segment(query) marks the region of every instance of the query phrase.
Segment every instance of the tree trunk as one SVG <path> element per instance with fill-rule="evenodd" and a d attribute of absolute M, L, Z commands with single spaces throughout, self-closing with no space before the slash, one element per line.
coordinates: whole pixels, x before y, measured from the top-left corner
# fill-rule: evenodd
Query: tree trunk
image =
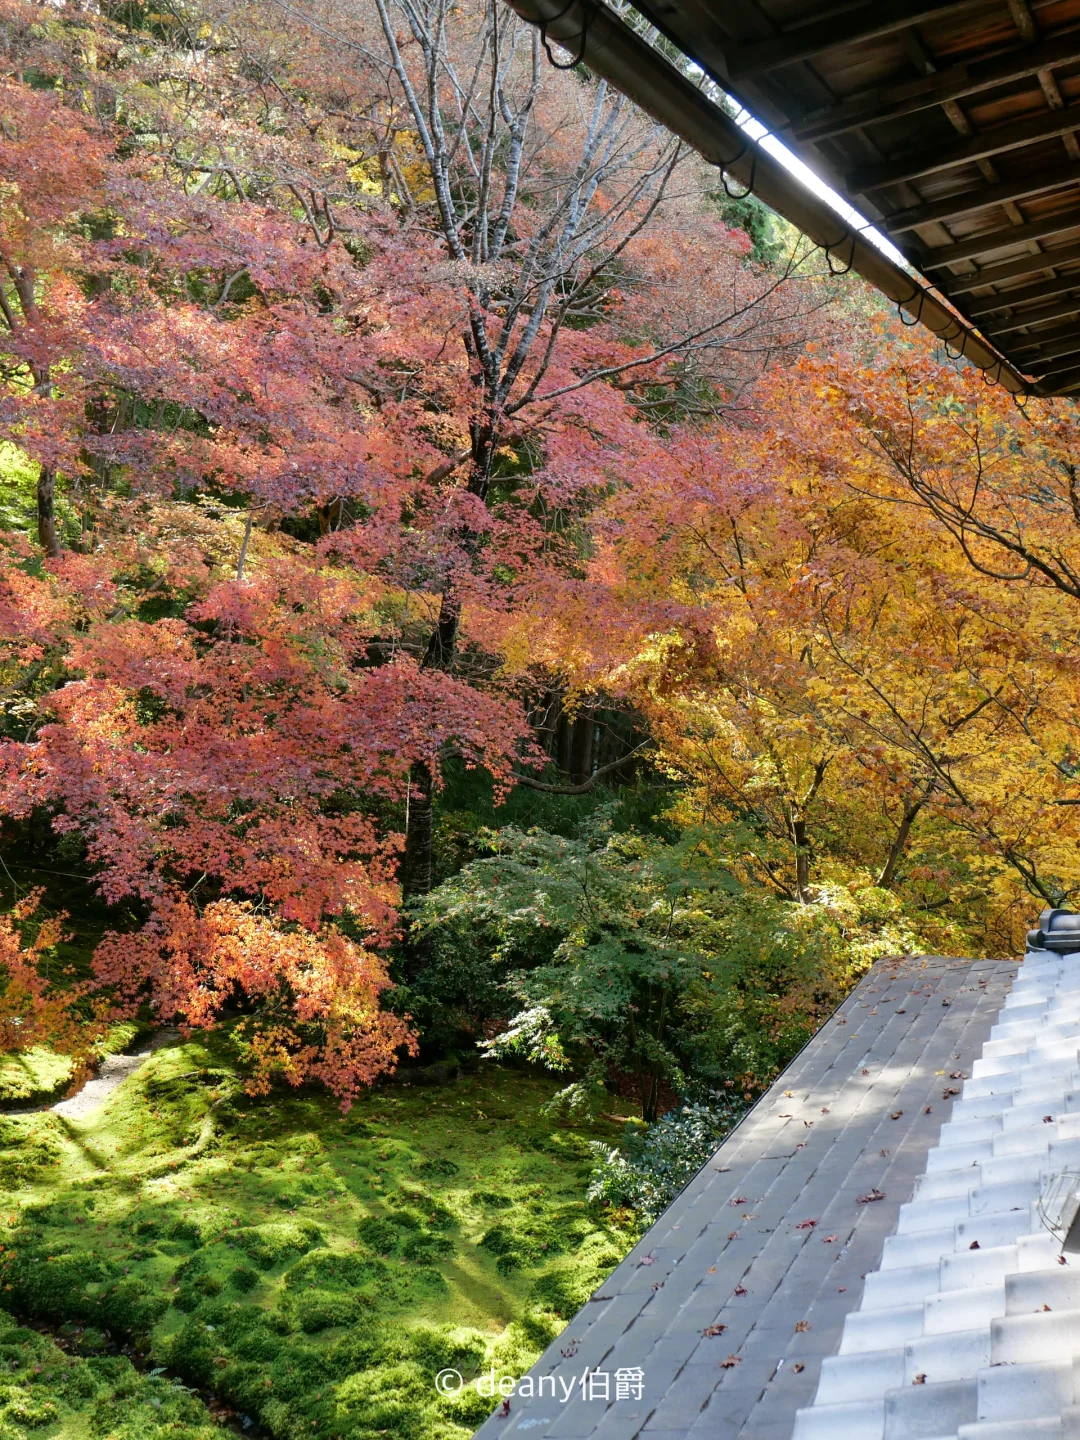
<path fill-rule="evenodd" d="M 570 771 L 573 782 L 578 784 L 583 783 L 591 777 L 593 766 L 594 732 L 594 720 L 591 710 L 583 710 L 574 721 Z"/>
<path fill-rule="evenodd" d="M 402 872 L 404 898 L 427 893 L 432 887 L 433 801 L 434 777 L 432 769 L 427 763 L 415 762 L 410 771 L 410 800 L 407 819 L 405 859 Z M 442 593 L 438 621 L 430 636 L 421 664 L 422 668 L 450 672 L 455 660 L 462 613 L 461 598 L 449 587 Z M 471 471 L 467 490 L 486 503 L 495 443 L 494 424 L 474 425 L 471 449 Z M 466 530 L 461 536 L 462 549 L 473 559 L 480 537 L 474 531 Z"/>
<path fill-rule="evenodd" d="M 39 541 L 46 555 L 50 558 L 58 558 L 62 552 L 57 533 L 55 510 L 55 473 L 51 468 L 41 465 L 37 486 L 37 508 Z"/>
<path fill-rule="evenodd" d="M 406 831 L 406 844 L 402 873 L 403 898 L 407 900 L 431 892 L 433 879 L 432 850 L 433 828 L 432 814 L 433 794 L 433 777 L 431 767 L 424 762 L 415 761 L 410 768 L 408 811 Z"/>
<path fill-rule="evenodd" d="M 326 536 L 340 527 L 342 505 L 340 497 L 336 497 L 327 504 L 318 506 L 317 511 L 320 537 Z"/>
<path fill-rule="evenodd" d="M 923 795 L 916 801 L 907 804 L 884 866 L 877 881 L 878 887 L 888 889 L 892 886 L 899 863 L 903 856 L 913 823 L 926 802 L 932 788 L 932 784 Z"/>
<path fill-rule="evenodd" d="M 658 1109 L 660 1089 L 660 1076 L 655 1074 L 645 1078 L 641 1091 L 642 1111 L 642 1119 L 649 1124 L 654 1123 L 658 1117 Z"/>
<path fill-rule="evenodd" d="M 796 853 L 796 893 L 799 900 L 805 904 L 809 899 L 810 867 L 810 852 L 807 838 L 806 823 L 802 817 L 792 821 L 792 836 Z"/>

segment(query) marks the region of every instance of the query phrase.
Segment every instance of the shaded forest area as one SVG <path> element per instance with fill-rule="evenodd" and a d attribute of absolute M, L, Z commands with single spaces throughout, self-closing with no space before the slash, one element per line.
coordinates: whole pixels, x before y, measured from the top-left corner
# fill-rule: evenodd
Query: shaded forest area
<path fill-rule="evenodd" d="M 1080 438 L 1071 402 L 1016 404 L 887 308 L 580 65 L 553 69 L 538 35 L 500 4 L 444 0 L 194 1 L 162 6 L 0 2 L 0 1088 L 1 1434 L 204 1440 L 225 1424 L 276 1438 L 463 1440 L 492 1406 L 475 1388 L 440 1396 L 437 1371 L 522 1373 L 874 960 L 890 954 L 1015 954 L 1034 913 L 1080 889 L 1080 743 L 1076 632 L 1080 608 Z M 155 1051 L 100 1107 L 75 1116 L 49 1107 L 117 1052 L 152 1041 Z"/>

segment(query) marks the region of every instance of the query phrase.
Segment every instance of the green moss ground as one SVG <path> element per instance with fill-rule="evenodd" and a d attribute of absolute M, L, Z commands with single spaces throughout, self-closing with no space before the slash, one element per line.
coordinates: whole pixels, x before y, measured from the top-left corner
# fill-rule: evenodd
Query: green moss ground
<path fill-rule="evenodd" d="M 433 1376 L 446 1365 L 473 1376 L 494 1363 L 501 1373 L 521 1374 L 623 1254 L 633 1237 L 592 1215 L 584 1204 L 589 1138 L 614 1138 L 617 1125 L 567 1126 L 539 1114 L 554 1085 L 520 1071 L 487 1069 L 442 1087 L 387 1087 L 364 1097 L 345 1118 L 326 1097 L 290 1092 L 254 1100 L 241 1095 L 226 1047 L 211 1041 L 167 1045 L 83 1124 L 48 1112 L 3 1118 L 0 1136 L 0 1305 L 19 1318 L 51 1329 L 61 1347 L 50 1366 L 56 1381 L 30 1387 L 48 1409 L 31 1423 L 0 1393 L 0 1440 L 34 1429 L 43 1437 L 116 1435 L 102 1400 L 109 1386 L 151 1384 L 113 1350 L 131 1344 L 143 1368 L 166 1367 L 155 1386 L 179 1379 L 281 1440 L 331 1436 L 351 1440 L 390 1434 L 400 1440 L 464 1440 L 491 1407 L 470 1388 L 454 1402 L 437 1396 Z M 196 1398 L 171 1388 L 165 1400 L 188 1411 L 160 1423 L 178 1440 L 195 1440 L 210 1417 Z M 165 1399 L 131 1402 L 149 1440 Z M 65 1398 L 76 1372 L 88 1394 L 75 1405 Z"/>
<path fill-rule="evenodd" d="M 26 1052 L 0 1056 L 0 1104 L 33 1102 L 58 1095 L 70 1081 L 73 1071 L 71 1060 L 44 1047 L 36 1047 Z"/>
<path fill-rule="evenodd" d="M 74 1063 L 66 1056 L 58 1054 L 43 1045 L 20 1053 L 0 1054 L 0 1107 L 44 1104 L 61 1096 L 68 1087 L 74 1074 Z M 112 1027 L 103 1042 L 94 1048 L 98 1057 L 120 1054 L 141 1037 L 150 1033 L 147 1026 L 134 1022 L 126 1022 Z"/>

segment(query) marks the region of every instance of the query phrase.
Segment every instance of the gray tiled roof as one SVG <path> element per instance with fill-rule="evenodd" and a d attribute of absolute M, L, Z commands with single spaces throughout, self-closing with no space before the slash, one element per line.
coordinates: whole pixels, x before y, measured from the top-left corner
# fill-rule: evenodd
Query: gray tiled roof
<path fill-rule="evenodd" d="M 799 1408 L 812 1406 L 822 1372 L 845 1395 L 842 1371 L 858 1374 L 858 1388 L 882 1399 L 899 1374 L 896 1350 L 909 1342 L 898 1316 L 938 1290 L 944 1232 L 952 1243 L 967 1219 L 956 1219 L 957 1193 L 946 1192 L 939 1216 L 935 1189 L 920 1186 L 917 1223 L 909 1203 L 951 1109 L 943 1091 L 960 1087 L 952 1072 L 970 1076 L 1016 972 L 1015 962 L 929 958 L 879 962 L 535 1365 L 533 1389 L 547 1376 L 542 1397 L 513 1397 L 507 1417 L 496 1413 L 477 1432 L 478 1440 L 633 1440 L 791 1440 Z M 845 1399 L 806 1411 L 806 1440 L 882 1440 L 876 1411 L 854 1413 Z M 639 1367 L 642 1372 L 641 1398 L 614 1399 L 615 1372 Z M 580 1378 L 587 1368 L 608 1374 L 609 1400 L 582 1396 Z M 836 1369 L 848 1321 L 865 1355 Z M 910 1391 L 930 1416 L 945 1392 L 922 1384 Z M 928 1430 L 892 1427 L 887 1440 L 957 1434 L 956 1429 Z M 997 1142 L 946 1127 L 979 1155 Z M 726 1327 L 717 1337 L 702 1334 L 716 1324 Z M 933 1214 L 933 1230 L 917 1228 Z M 908 1289 L 892 1291 L 902 1274 Z"/>

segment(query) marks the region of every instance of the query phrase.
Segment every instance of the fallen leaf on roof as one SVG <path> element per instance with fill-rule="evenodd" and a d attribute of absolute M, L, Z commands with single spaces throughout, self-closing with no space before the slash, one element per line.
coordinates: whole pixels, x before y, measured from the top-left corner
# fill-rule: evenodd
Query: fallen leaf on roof
<path fill-rule="evenodd" d="M 822 1237 L 822 1243 L 836 1243 L 839 1239 L 839 1234 L 832 1234 L 827 1236 Z"/>
<path fill-rule="evenodd" d="M 830 1113 L 829 1107 L 821 1107 L 820 1114 L 826 1114 Z"/>
<path fill-rule="evenodd" d="M 709 1267 L 706 1273 L 713 1274 L 717 1273 L 717 1268 L 715 1265 Z"/>
<path fill-rule="evenodd" d="M 795 1092 L 788 1090 L 782 1093 L 787 1098 L 793 1098 Z"/>
<path fill-rule="evenodd" d="M 796 1224 L 795 1229 L 800 1230 L 806 1230 L 814 1228 L 818 1223 L 817 1219 L 808 1219 Z"/>
<path fill-rule="evenodd" d="M 718 1173 L 727 1173 L 731 1168 L 727 1166 L 720 1166 L 718 1167 L 714 1167 L 714 1170 Z"/>
<path fill-rule="evenodd" d="M 745 1296 L 747 1292 L 746 1288 L 740 1284 L 735 1287 L 733 1294 L 738 1297 Z"/>
<path fill-rule="evenodd" d="M 899 1015 L 906 1014 L 906 1009 L 900 1008 L 895 1012 Z"/>
<path fill-rule="evenodd" d="M 838 1288 L 838 1293 L 846 1293 L 847 1287 L 842 1286 Z"/>
<path fill-rule="evenodd" d="M 653 1283 L 650 1288 L 654 1293 L 664 1286 L 665 1282 L 663 1281 Z"/>
<path fill-rule="evenodd" d="M 728 1233 L 728 1240 L 731 1241 L 738 1238 L 739 1232 L 736 1230 Z"/>
<path fill-rule="evenodd" d="M 1059 1265 L 1067 1265 L 1068 1261 L 1064 1255 L 1059 1255 L 1057 1258 Z"/>
<path fill-rule="evenodd" d="M 722 1335 L 727 1328 L 725 1324 L 719 1323 L 715 1323 L 706 1327 L 702 1333 L 704 1337 L 713 1338 Z"/>
<path fill-rule="evenodd" d="M 651 1252 L 638 1260 L 638 1266 L 650 1266 L 656 1263 L 656 1256 Z"/>
<path fill-rule="evenodd" d="M 877 1187 L 872 1187 L 870 1191 L 857 1197 L 856 1203 L 860 1204 L 869 1203 L 880 1201 L 886 1198 L 884 1192 L 880 1191 Z"/>
<path fill-rule="evenodd" d="M 924 1107 L 924 1114 L 928 1114 L 932 1113 L 932 1107 L 928 1105 Z"/>
<path fill-rule="evenodd" d="M 943 1007 L 948 1007 L 952 1002 L 947 998 L 943 998 L 941 1002 Z"/>
<path fill-rule="evenodd" d="M 804 1320 L 801 1320 L 796 1323 L 794 1328 L 796 1332 L 808 1332 L 811 1328 L 810 1323 Z"/>
<path fill-rule="evenodd" d="M 741 1362 L 740 1358 L 733 1354 L 730 1354 L 724 1361 L 720 1362 L 722 1368 L 731 1368 L 740 1364 Z"/>
<path fill-rule="evenodd" d="M 869 1076 L 870 1072 L 868 1068 L 863 1068 L 860 1073 L 864 1076 Z"/>
<path fill-rule="evenodd" d="M 738 1206 L 747 1203 L 747 1197 L 733 1197 L 728 1202 L 730 1206 Z"/>
<path fill-rule="evenodd" d="M 1051 1307 L 1047 1304 L 1044 1303 L 1041 1308 L 1041 1312 L 1037 1313 L 1051 1312 Z"/>
<path fill-rule="evenodd" d="M 962 1071 L 955 1071 L 950 1073 L 950 1079 L 961 1079 L 965 1078 L 965 1077 Z"/>
<path fill-rule="evenodd" d="M 902 1109 L 891 1113 L 890 1118 L 894 1120 L 899 1119 L 904 1113 Z"/>
<path fill-rule="evenodd" d="M 946 1087 L 943 1091 L 942 1098 L 945 1099 L 958 1095 L 961 1091 L 955 1087 Z"/>
<path fill-rule="evenodd" d="M 781 1112 L 778 1116 L 778 1118 L 794 1118 L 790 1112 Z"/>
<path fill-rule="evenodd" d="M 845 1025 L 847 1022 L 846 1018 L 839 1018 L 836 1023 L 839 1025 Z"/>
<path fill-rule="evenodd" d="M 981 1248 L 979 1242 L 976 1240 L 969 1245 L 969 1250 L 977 1250 Z"/>
<path fill-rule="evenodd" d="M 807 1148 L 807 1142 L 798 1142 L 795 1148 Z"/>
<path fill-rule="evenodd" d="M 919 1373 L 914 1378 L 912 1382 L 913 1385 L 926 1385 L 927 1377 L 925 1373 Z"/>
<path fill-rule="evenodd" d="M 888 1157 L 890 1153 L 890 1149 L 884 1148 L 879 1151 L 880 1156 L 884 1157 Z"/>
<path fill-rule="evenodd" d="M 801 1373 L 805 1368 L 804 1362 L 795 1362 L 792 1367 L 794 1373 Z"/>
<path fill-rule="evenodd" d="M 1053 1123 L 1054 1117 L 1051 1115 L 1045 1115 L 1043 1118 L 1043 1123 Z"/>

